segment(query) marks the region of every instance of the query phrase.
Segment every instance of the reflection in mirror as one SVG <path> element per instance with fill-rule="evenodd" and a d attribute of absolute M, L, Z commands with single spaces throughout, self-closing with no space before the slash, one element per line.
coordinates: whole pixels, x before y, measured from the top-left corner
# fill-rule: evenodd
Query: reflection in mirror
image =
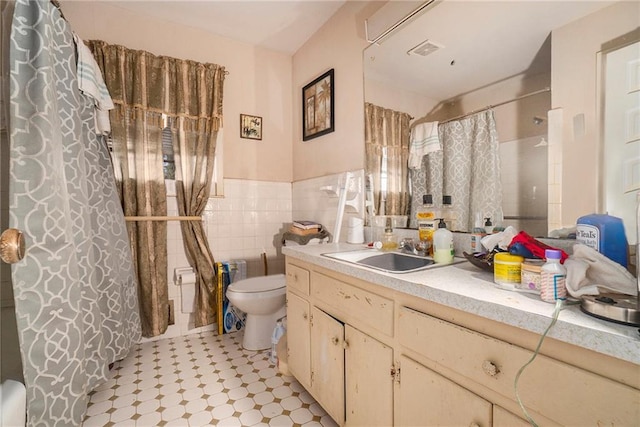
<path fill-rule="evenodd" d="M 640 30 L 611 41 L 604 48 L 600 60 L 599 72 L 601 76 L 600 81 L 605 92 L 601 90 L 603 127 L 603 170 L 611 178 L 603 181 L 603 200 L 607 209 L 615 213 L 622 218 L 625 224 L 633 224 L 636 220 L 636 193 L 640 193 Z M 637 242 L 638 232 L 633 227 L 625 226 L 627 241 L 633 244 Z"/>
<path fill-rule="evenodd" d="M 417 154 L 424 154 L 416 169 L 388 167 L 385 157 L 374 158 L 371 146 L 367 148 L 367 172 L 372 173 L 371 165 L 377 165 L 377 170 L 393 174 L 386 182 L 405 179 L 408 183 L 407 196 L 399 195 L 399 200 L 407 200 L 406 206 L 395 204 L 393 210 L 387 202 L 396 189 L 384 186 L 385 176 L 373 179 L 374 194 L 378 195 L 375 205 L 377 214 L 409 215 L 411 227 L 415 227 L 414 214 L 425 192 L 433 194 L 436 206 L 441 206 L 442 195 L 451 195 L 459 221 L 456 228 L 462 231 L 471 231 L 477 212 L 504 226 L 511 225 L 537 236 L 547 235 L 551 205 L 557 195 L 549 193 L 548 176 L 553 176 L 554 168 L 548 168 L 548 113 L 552 106 L 552 31 L 580 18 L 610 6 L 613 2 L 553 2 L 517 1 L 499 2 L 437 1 L 376 44 L 370 46 L 364 51 L 365 103 L 387 110 L 412 116 L 409 139 L 393 142 L 394 146 L 404 148 L 407 161 L 416 144 L 410 141 L 425 141 L 423 125 L 437 124 L 437 150 L 418 149 Z M 476 134 L 483 138 L 489 134 L 488 142 L 473 138 L 467 142 L 450 145 L 447 138 L 449 134 L 469 133 L 480 128 L 473 122 L 483 115 L 493 116 L 494 124 L 489 123 Z M 491 145 L 492 128 L 496 139 L 494 150 L 485 151 L 464 163 L 459 163 L 461 151 L 473 151 L 478 146 Z M 365 135 L 365 146 L 369 146 L 373 132 L 370 128 Z M 499 159 L 494 166 L 490 160 L 495 154 Z M 486 197 L 487 193 L 499 193 L 499 197 Z M 461 188 L 464 181 L 471 189 Z M 482 171 L 491 173 L 473 175 Z"/>

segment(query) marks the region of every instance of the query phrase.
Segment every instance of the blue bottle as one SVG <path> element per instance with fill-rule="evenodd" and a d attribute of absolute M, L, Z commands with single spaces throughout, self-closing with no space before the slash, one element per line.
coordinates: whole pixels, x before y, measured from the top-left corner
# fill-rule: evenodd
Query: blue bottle
<path fill-rule="evenodd" d="M 577 222 L 577 230 L 576 237 L 577 241 L 596 250 L 602 254 L 626 268 L 628 257 L 628 242 L 626 238 L 623 221 L 619 218 L 605 214 L 591 214 L 579 218 Z"/>

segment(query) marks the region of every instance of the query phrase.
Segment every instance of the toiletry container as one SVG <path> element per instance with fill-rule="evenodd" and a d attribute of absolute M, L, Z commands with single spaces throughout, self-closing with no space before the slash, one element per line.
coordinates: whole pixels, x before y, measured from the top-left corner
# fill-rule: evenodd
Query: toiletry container
<path fill-rule="evenodd" d="M 416 216 L 418 228 L 419 239 L 426 255 L 433 255 L 433 234 L 436 228 L 436 222 L 435 220 L 436 216 L 432 195 L 428 194 L 423 196 L 423 205 L 419 207 Z"/>
<path fill-rule="evenodd" d="M 448 264 L 453 262 L 454 256 L 453 235 L 451 231 L 447 230 L 444 219 L 439 219 L 438 229 L 433 233 L 433 259 L 435 263 L 444 264 Z"/>
<path fill-rule="evenodd" d="M 546 263 L 541 267 L 541 275 L 540 296 L 543 301 L 550 302 L 554 302 L 559 299 L 566 299 L 567 295 L 566 282 L 566 268 L 560 263 L 561 257 L 561 251 L 547 249 L 545 252 Z"/>
<path fill-rule="evenodd" d="M 577 241 L 596 250 L 602 254 L 626 268 L 628 257 L 628 244 L 625 233 L 624 226 L 622 219 L 605 214 L 592 214 L 581 217 L 577 220 L 576 233 L 576 237 Z"/>
<path fill-rule="evenodd" d="M 471 251 L 474 253 L 478 253 L 483 252 L 483 247 L 481 243 L 481 239 L 486 235 L 486 231 L 483 226 L 482 219 L 482 212 L 476 212 L 474 220 L 474 227 L 472 231 L 471 238 Z"/>
<path fill-rule="evenodd" d="M 493 261 L 494 265 L 494 283 L 500 288 L 510 290 L 515 290 L 517 285 L 519 285 L 521 280 L 521 265 L 524 260 L 523 256 L 513 255 L 506 252 L 495 253 Z"/>
<path fill-rule="evenodd" d="M 537 259 L 525 258 L 525 259 L 521 266 L 521 281 L 520 285 L 515 285 L 518 289 L 531 292 L 538 293 L 540 292 L 541 278 L 541 269 L 545 261 Z"/>
<path fill-rule="evenodd" d="M 486 216 L 484 226 L 486 234 L 491 234 L 493 233 L 493 229 L 494 227 L 491 221 L 491 218 Z"/>

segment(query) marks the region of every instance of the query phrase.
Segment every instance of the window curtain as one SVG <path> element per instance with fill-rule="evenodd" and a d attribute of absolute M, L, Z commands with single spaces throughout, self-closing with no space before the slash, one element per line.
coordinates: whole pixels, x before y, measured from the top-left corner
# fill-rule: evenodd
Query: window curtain
<path fill-rule="evenodd" d="M 411 118 L 409 114 L 388 109 L 365 102 L 365 143 L 366 169 L 371 175 L 373 187 L 374 208 L 377 214 L 392 215 L 408 215 L 410 201 L 408 167 L 410 122 Z"/>
<path fill-rule="evenodd" d="M 442 207 L 442 195 L 452 195 L 453 211 L 457 218 L 457 223 L 462 231 L 472 231 L 475 213 L 479 213 L 484 217 L 491 217 L 494 224 L 502 219 L 502 188 L 500 176 L 499 142 L 497 134 L 493 109 L 489 109 L 458 120 L 441 123 L 437 130 L 444 149 L 429 154 L 423 157 L 421 169 L 411 172 L 411 185 L 415 196 L 411 208 L 410 226 L 416 226 L 415 213 L 422 202 L 422 194 L 432 194 L 435 207 Z"/>
<path fill-rule="evenodd" d="M 208 200 L 217 132 L 221 126 L 224 68 L 214 64 L 204 64 L 162 56 L 156 56 L 144 51 L 133 50 L 99 41 L 88 41 L 89 46 L 105 77 L 105 82 L 116 107 L 110 112 L 115 167 L 125 214 L 133 216 L 154 215 L 166 215 L 166 198 L 162 158 L 162 130 L 165 124 L 162 117 L 168 117 L 173 129 L 178 199 L 180 215 L 200 215 Z M 164 333 L 168 325 L 166 222 L 143 221 L 128 223 L 130 240 L 136 263 L 140 289 L 140 306 L 143 336 L 155 336 Z M 187 257 L 196 274 L 197 304 L 196 327 L 212 323 L 215 318 L 214 288 L 216 283 L 213 258 L 200 220 L 180 223 Z"/>
<path fill-rule="evenodd" d="M 27 397 L 27 425 L 81 425 L 87 408 L 88 393 L 109 378 L 109 364 L 124 358 L 140 339 L 137 287 L 125 225 L 106 144 L 95 132 L 95 101 L 79 91 L 76 64 L 76 54 L 72 31 L 58 9 L 48 1 L 18 0 L 15 4 L 9 49 L 10 75 L 9 151 L 10 155 L 10 226 L 23 230 L 27 244 L 26 258 L 12 266 L 12 279 L 20 346 Z"/>

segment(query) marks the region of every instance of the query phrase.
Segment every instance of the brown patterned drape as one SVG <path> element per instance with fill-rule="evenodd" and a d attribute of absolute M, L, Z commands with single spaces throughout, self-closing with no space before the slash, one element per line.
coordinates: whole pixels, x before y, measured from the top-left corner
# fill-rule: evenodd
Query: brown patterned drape
<path fill-rule="evenodd" d="M 381 210 L 383 191 L 385 198 L 384 215 L 407 215 L 410 201 L 408 173 L 409 140 L 410 124 L 411 118 L 409 114 L 388 109 L 365 102 L 365 136 L 366 170 L 372 175 L 374 194 L 374 206 L 377 214 L 383 214 Z M 386 162 L 386 187 L 382 189 L 382 180 L 383 162 Z"/>
<path fill-rule="evenodd" d="M 200 215 L 208 198 L 212 174 L 216 135 L 222 121 L 224 67 L 162 56 L 99 41 L 88 41 L 88 45 L 100 67 L 116 108 L 110 112 L 116 178 L 119 182 L 123 207 L 127 216 L 162 215 L 167 214 L 162 154 L 162 131 L 165 117 L 169 118 L 173 128 L 178 200 L 180 215 Z M 163 334 L 168 326 L 168 307 L 166 222 L 144 221 L 128 223 L 130 240 L 140 286 L 139 296 L 143 335 L 148 337 Z M 216 282 L 213 258 L 200 220 L 181 224 L 187 258 L 197 274 L 197 302 L 196 327 L 212 323 L 215 317 L 214 288 Z"/>

